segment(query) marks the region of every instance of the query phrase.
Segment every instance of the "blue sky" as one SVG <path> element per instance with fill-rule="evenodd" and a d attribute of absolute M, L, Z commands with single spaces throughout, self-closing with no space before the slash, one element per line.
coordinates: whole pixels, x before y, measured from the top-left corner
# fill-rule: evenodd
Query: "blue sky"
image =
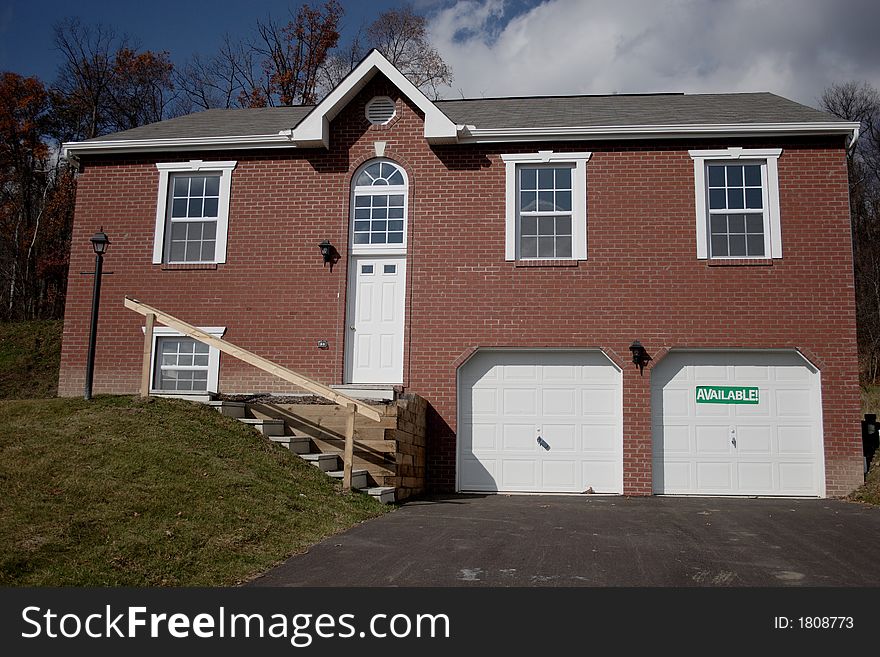
<path fill-rule="evenodd" d="M 445 97 L 515 96 L 520 95 L 682 91 L 690 93 L 769 91 L 815 106 L 823 89 L 834 82 L 864 80 L 880 89 L 880 0 L 415 0 L 413 4 L 428 15 L 431 39 L 454 72 L 455 80 Z M 177 64 L 193 53 L 215 53 L 224 33 L 245 38 L 251 34 L 257 17 L 287 17 L 290 4 L 286 1 L 166 0 L 99 2 L 92 0 L 0 0 L 0 68 L 52 81 L 59 59 L 52 45 L 52 23 L 74 13 L 87 23 L 102 21 L 138 40 L 143 48 L 169 51 Z M 349 35 L 399 0 L 345 1 L 344 36 Z"/>
<path fill-rule="evenodd" d="M 52 27 L 55 22 L 68 16 L 79 16 L 84 23 L 102 22 L 140 42 L 144 49 L 169 51 L 176 62 L 184 62 L 193 51 L 208 54 L 216 51 L 224 34 L 246 37 L 250 35 L 256 20 L 270 15 L 277 19 L 287 19 L 290 6 L 298 7 L 303 3 L 283 0 L 236 1 L 222 0 L 144 0 L 137 2 L 119 0 L 115 2 L 90 0 L 0 0 L 0 70 L 11 70 L 24 75 L 36 75 L 45 81 L 54 79 L 59 59 L 52 42 Z M 364 21 L 368 22 L 386 8 L 400 4 L 397 0 L 345 1 L 344 35 L 353 33 Z"/>

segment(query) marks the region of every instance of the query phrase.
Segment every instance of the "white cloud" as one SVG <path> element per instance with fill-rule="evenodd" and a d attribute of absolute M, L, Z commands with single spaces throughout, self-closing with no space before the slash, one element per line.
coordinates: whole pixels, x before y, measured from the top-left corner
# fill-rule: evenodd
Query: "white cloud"
<path fill-rule="evenodd" d="M 433 42 L 455 73 L 455 82 L 447 97 L 511 96 L 516 95 L 678 91 L 699 92 L 770 91 L 814 106 L 823 89 L 837 80 L 864 79 L 880 88 L 880 39 L 877 32 L 880 4 L 874 0 L 842 0 L 832 1 L 776 0 L 767 3 L 754 0 L 549 0 L 505 20 L 504 0 L 466 0 L 441 8 L 429 18 Z"/>

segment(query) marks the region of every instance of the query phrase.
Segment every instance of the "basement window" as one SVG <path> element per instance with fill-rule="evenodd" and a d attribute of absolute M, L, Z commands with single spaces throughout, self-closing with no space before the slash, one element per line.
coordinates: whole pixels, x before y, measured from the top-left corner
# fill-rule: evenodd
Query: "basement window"
<path fill-rule="evenodd" d="M 506 221 L 505 260 L 584 260 L 587 256 L 586 164 L 592 153 L 555 153 L 550 150 L 531 154 L 507 154 L 500 156 L 506 165 Z"/>
<path fill-rule="evenodd" d="M 226 262 L 226 247 L 232 170 L 237 162 L 208 162 L 195 160 L 186 162 L 156 164 L 160 174 L 153 256 L 153 264 L 187 264 L 222 263 Z"/>
<path fill-rule="evenodd" d="M 697 247 L 697 259 L 766 259 L 782 257 L 777 164 L 781 149 L 755 149 L 730 148 L 722 150 L 689 151 L 694 162 Z"/>
<path fill-rule="evenodd" d="M 212 392 L 216 393 L 218 389 L 220 351 L 209 345 L 165 327 L 155 327 L 153 333 L 152 392 L 170 394 L 202 394 Z M 225 327 L 203 327 L 202 330 L 216 337 L 221 337 L 225 332 Z"/>

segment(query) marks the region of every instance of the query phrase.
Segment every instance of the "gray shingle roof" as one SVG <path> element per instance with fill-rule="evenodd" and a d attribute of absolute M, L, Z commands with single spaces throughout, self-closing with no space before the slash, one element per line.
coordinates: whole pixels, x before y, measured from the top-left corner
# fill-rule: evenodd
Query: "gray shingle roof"
<path fill-rule="evenodd" d="M 497 98 L 437 101 L 437 106 L 456 124 L 472 125 L 479 129 L 527 128 L 704 124 L 733 124 L 839 122 L 836 117 L 770 93 L 739 93 L 735 94 L 671 94 Z M 312 106 L 204 111 L 89 140 L 100 141 L 270 135 L 295 127 L 311 110 Z"/>
<path fill-rule="evenodd" d="M 312 106 L 284 107 L 248 109 L 212 109 L 142 126 L 128 130 L 95 138 L 88 141 L 102 141 L 207 137 L 276 135 L 279 131 L 289 129 L 301 121 L 311 111 Z"/>
<path fill-rule="evenodd" d="M 454 123 L 473 125 L 480 129 L 495 128 L 521 128 L 704 124 L 776 123 L 838 121 L 835 117 L 770 93 L 739 93 L 735 94 L 705 94 L 695 95 L 673 94 L 502 98 L 471 100 L 450 100 L 436 103 Z"/>

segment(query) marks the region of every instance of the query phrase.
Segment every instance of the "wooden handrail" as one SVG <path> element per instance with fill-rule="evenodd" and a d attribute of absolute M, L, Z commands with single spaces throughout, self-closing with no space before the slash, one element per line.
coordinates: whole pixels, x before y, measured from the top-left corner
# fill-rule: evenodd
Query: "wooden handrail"
<path fill-rule="evenodd" d="M 377 422 L 381 421 L 381 416 L 374 408 L 309 378 L 222 339 L 216 337 L 165 312 L 126 296 L 124 301 L 125 307 L 146 316 L 153 315 L 155 320 L 188 336 L 196 339 L 255 367 L 296 385 L 311 393 L 329 400 L 342 406 L 353 406 L 355 412 Z"/>

